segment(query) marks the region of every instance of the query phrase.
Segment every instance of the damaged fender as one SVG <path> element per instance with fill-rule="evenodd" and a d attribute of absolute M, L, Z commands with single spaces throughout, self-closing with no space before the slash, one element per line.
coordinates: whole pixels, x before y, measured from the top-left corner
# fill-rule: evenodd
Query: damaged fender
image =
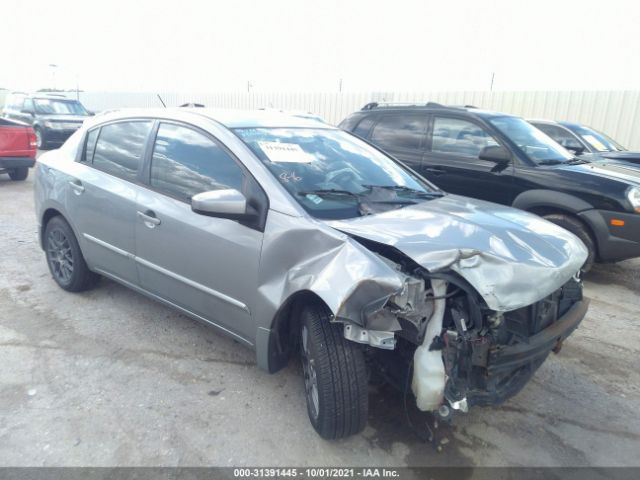
<path fill-rule="evenodd" d="M 300 222 L 298 218 L 271 210 L 265 234 L 261 262 L 257 304 L 255 310 L 258 327 L 256 346 L 259 367 L 273 371 L 273 366 L 269 367 L 268 353 L 272 322 L 278 311 L 293 294 L 303 291 L 313 292 L 328 306 L 337 321 L 346 323 L 354 326 L 354 336 L 367 326 L 366 317 L 380 310 L 391 296 L 402 291 L 405 276 L 384 262 L 377 256 L 348 236 L 319 221 Z M 386 339 L 393 338 L 393 334 L 376 333 L 369 331 L 381 342 Z"/>

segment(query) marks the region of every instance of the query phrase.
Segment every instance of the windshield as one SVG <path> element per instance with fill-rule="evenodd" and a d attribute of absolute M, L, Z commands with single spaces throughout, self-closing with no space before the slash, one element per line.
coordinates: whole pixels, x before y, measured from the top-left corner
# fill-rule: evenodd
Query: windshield
<path fill-rule="evenodd" d="M 44 114 L 75 115 L 81 115 L 85 116 L 89 114 L 79 101 L 68 100 L 46 99 L 34 99 L 35 109 L 37 113 Z"/>
<path fill-rule="evenodd" d="M 333 219 L 343 219 L 398 208 L 430 199 L 443 194 L 438 189 L 408 171 L 384 154 L 348 133 L 338 130 L 315 128 L 241 128 L 234 131 L 245 142 L 278 180 L 307 211 L 318 218 Z"/>
<path fill-rule="evenodd" d="M 546 165 L 560 163 L 573 159 L 573 155 L 566 150 L 543 132 L 521 118 L 515 117 L 496 117 L 488 119 L 494 126 L 513 142 L 514 142 L 523 154 L 532 161 L 537 164 Z"/>
<path fill-rule="evenodd" d="M 578 135 L 594 149 L 599 152 L 606 152 L 625 151 L 626 149 L 606 135 L 589 127 L 581 126 L 570 127 Z"/>

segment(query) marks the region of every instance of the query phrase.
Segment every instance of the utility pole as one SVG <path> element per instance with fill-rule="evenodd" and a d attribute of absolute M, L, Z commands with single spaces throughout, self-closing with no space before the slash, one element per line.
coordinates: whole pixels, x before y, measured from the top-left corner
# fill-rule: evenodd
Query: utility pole
<path fill-rule="evenodd" d="M 490 86 L 490 91 L 494 90 L 493 89 L 495 74 L 495 72 L 492 72 Z"/>
<path fill-rule="evenodd" d="M 53 90 L 56 90 L 56 70 L 58 67 L 58 65 L 52 63 L 48 65 L 52 70 L 52 76 Z"/>
<path fill-rule="evenodd" d="M 250 90 L 253 86 L 249 80 L 247 82 L 247 93 L 250 93 Z"/>
<path fill-rule="evenodd" d="M 341 77 L 339 80 L 339 90 L 340 94 L 342 92 L 342 88 L 343 80 Z"/>

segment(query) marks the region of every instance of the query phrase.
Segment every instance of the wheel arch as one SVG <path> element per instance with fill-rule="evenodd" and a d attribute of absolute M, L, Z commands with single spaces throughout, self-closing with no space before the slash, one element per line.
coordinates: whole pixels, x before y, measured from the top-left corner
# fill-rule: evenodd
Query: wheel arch
<path fill-rule="evenodd" d="M 310 290 L 300 290 L 290 295 L 282 304 L 274 316 L 269 329 L 259 328 L 256 344 L 256 353 L 259 366 L 271 373 L 275 373 L 287 365 L 291 354 L 297 346 L 297 338 L 295 334 L 297 330 L 301 310 L 307 305 L 318 304 L 329 308 L 319 295 Z"/>
<path fill-rule="evenodd" d="M 78 232 L 72 222 L 71 223 L 64 213 L 63 209 L 54 204 L 46 207 L 40 217 L 39 242 L 42 249 L 44 249 L 44 235 L 46 227 L 49 221 L 53 218 L 57 216 L 61 217 L 65 220 L 72 230 L 82 251 L 82 244 L 80 236 L 79 237 Z"/>
<path fill-rule="evenodd" d="M 599 236 L 597 233 L 598 226 L 593 224 L 584 216 L 579 213 L 595 208 L 591 204 L 575 196 L 558 191 L 539 189 L 541 190 L 531 190 L 521 193 L 514 201 L 512 206 L 535 214 L 543 217 L 550 214 L 560 214 L 569 216 L 584 225 L 587 231 L 594 243 L 596 250 L 596 257 L 599 257 Z"/>

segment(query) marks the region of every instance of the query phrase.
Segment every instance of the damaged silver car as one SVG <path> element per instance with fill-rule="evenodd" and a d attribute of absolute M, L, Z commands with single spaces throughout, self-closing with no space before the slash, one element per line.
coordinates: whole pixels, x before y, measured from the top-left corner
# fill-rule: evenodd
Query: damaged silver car
<path fill-rule="evenodd" d="M 258 366 L 272 373 L 280 370 L 298 351 L 301 357 L 308 412 L 313 427 L 325 438 L 339 438 L 359 432 L 367 422 L 369 373 L 376 373 L 414 396 L 420 410 L 441 412 L 466 411 L 470 406 L 497 404 L 519 392 L 542 362 L 579 325 L 587 308 L 578 274 L 588 252 L 574 235 L 536 216 L 510 208 L 445 193 L 381 151 L 350 134 L 313 120 L 269 112 L 241 112 L 183 108 L 113 112 L 90 119 L 59 150 L 43 154 L 36 167 L 35 194 L 41 241 L 53 279 L 65 290 L 77 292 L 91 287 L 100 276 L 108 277 L 214 327 L 256 350 Z"/>

